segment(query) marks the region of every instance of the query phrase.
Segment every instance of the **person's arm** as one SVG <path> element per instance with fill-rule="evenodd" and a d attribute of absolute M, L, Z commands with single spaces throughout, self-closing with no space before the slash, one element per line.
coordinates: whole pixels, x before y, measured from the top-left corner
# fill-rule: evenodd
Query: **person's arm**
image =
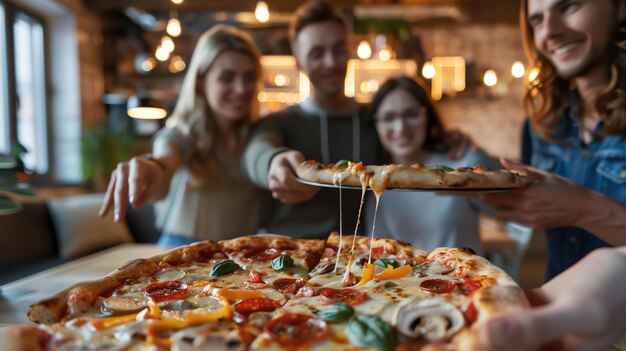
<path fill-rule="evenodd" d="M 503 315 L 488 321 L 481 336 L 486 350 L 535 350 L 539 347 L 552 344 L 560 350 L 575 350 L 602 351 L 607 350 L 626 333 L 626 266 L 626 247 L 596 250 L 579 262 L 538 289 L 530 297 L 531 302 L 541 305 L 527 311 L 508 315 Z"/>
<path fill-rule="evenodd" d="M 283 139 L 279 132 L 271 125 L 271 121 L 262 121 L 266 123 L 260 125 L 253 133 L 242 157 L 242 169 L 244 173 L 255 185 L 270 190 L 274 198 L 284 203 L 298 203 L 307 201 L 316 195 L 320 188 L 297 183 L 294 170 L 305 159 L 301 152 L 289 148 L 284 145 Z"/>
<path fill-rule="evenodd" d="M 103 218 L 113 209 L 115 223 L 125 219 L 127 203 L 130 203 L 135 208 L 139 208 L 147 203 L 163 199 L 168 193 L 171 179 L 173 175 L 183 162 L 183 156 L 179 147 L 173 142 L 164 138 L 157 137 L 154 142 L 152 159 L 148 159 L 142 156 L 133 157 L 130 161 L 119 163 L 113 172 L 99 214 Z"/>
<path fill-rule="evenodd" d="M 585 229 L 610 244 L 616 246 L 626 245 L 626 205 L 614 200 L 609 197 L 578 185 L 563 177 L 528 166 L 514 163 L 510 161 L 502 160 L 503 165 L 508 168 L 517 169 L 525 168 L 537 180 L 532 184 L 526 187 L 506 192 L 481 195 L 481 199 L 494 209 L 496 216 L 504 220 L 514 221 L 535 228 L 544 228 L 566 226 L 575 226 Z"/>

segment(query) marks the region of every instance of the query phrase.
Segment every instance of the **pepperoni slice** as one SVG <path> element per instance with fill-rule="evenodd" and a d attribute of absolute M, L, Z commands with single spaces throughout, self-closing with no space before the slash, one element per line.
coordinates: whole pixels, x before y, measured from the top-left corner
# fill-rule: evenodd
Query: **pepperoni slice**
<path fill-rule="evenodd" d="M 441 279 L 430 279 L 420 282 L 420 289 L 430 292 L 440 294 L 449 293 L 453 291 L 453 290 L 457 288 L 458 284 L 449 280 Z"/>
<path fill-rule="evenodd" d="M 254 312 L 260 312 L 258 311 L 268 312 L 272 312 L 277 308 L 281 306 L 281 303 L 275 300 L 267 298 L 253 298 L 244 300 L 235 305 L 234 308 L 235 312 L 239 313 L 243 315 L 247 316 Z"/>
<path fill-rule="evenodd" d="M 249 249 L 243 253 L 243 258 L 251 262 L 264 261 L 268 261 L 278 257 L 281 253 L 280 251 L 273 248 L 261 248 L 259 249 Z"/>
<path fill-rule="evenodd" d="M 299 347 L 315 343 L 325 338 L 328 333 L 328 328 L 327 323 L 320 319 L 309 315 L 301 314 L 285 314 L 271 320 L 265 325 L 264 330 L 269 336 L 271 340 L 275 341 L 283 347 Z"/>
<path fill-rule="evenodd" d="M 356 305 L 362 302 L 367 299 L 367 294 L 361 291 L 355 289 L 347 288 L 343 289 L 323 288 L 320 293 L 320 303 L 327 305 L 344 302 L 350 305 Z"/>
<path fill-rule="evenodd" d="M 461 286 L 461 290 L 462 290 L 464 294 L 468 295 L 475 291 L 476 290 L 482 287 L 481 283 L 471 278 L 467 277 L 467 278 L 463 279 L 463 285 Z"/>
<path fill-rule="evenodd" d="M 167 281 L 165 282 L 159 282 L 148 285 L 145 290 L 146 294 L 152 298 L 156 302 L 181 298 L 186 295 L 188 291 L 188 287 L 186 283 L 178 281 Z"/>
<path fill-rule="evenodd" d="M 304 286 L 305 282 L 303 279 L 295 278 L 281 278 L 283 279 L 278 279 L 273 282 L 272 281 L 272 285 L 275 289 L 284 294 L 296 294 L 300 288 Z"/>
<path fill-rule="evenodd" d="M 461 311 L 467 324 L 467 325 L 471 325 L 477 320 L 478 316 L 478 312 L 473 302 L 469 302 L 469 303 L 462 307 Z"/>

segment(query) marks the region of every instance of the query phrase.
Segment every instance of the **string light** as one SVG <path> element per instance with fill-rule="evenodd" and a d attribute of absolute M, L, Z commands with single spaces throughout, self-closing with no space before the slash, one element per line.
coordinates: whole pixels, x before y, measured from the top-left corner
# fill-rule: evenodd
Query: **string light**
<path fill-rule="evenodd" d="M 176 55 L 174 56 L 173 56 L 168 66 L 169 71 L 172 73 L 177 73 L 182 71 L 185 69 L 186 65 L 184 61 L 180 56 Z"/>
<path fill-rule="evenodd" d="M 358 46 L 357 51 L 357 55 L 360 59 L 364 60 L 370 58 L 372 54 L 372 51 L 370 45 L 367 41 L 361 41 Z"/>
<path fill-rule="evenodd" d="M 258 1 L 256 5 L 255 12 L 255 18 L 261 23 L 265 23 L 269 21 L 270 17 L 269 9 L 267 3 L 264 1 Z"/>
<path fill-rule="evenodd" d="M 428 61 L 424 63 L 422 70 L 422 76 L 427 79 L 431 79 L 435 77 L 436 71 L 433 65 L 430 61 Z"/>
<path fill-rule="evenodd" d="M 393 56 L 392 49 L 388 46 L 390 45 L 385 44 L 380 50 L 378 54 L 378 57 L 380 61 L 389 61 L 392 57 Z"/>
<path fill-rule="evenodd" d="M 495 71 L 490 69 L 486 71 L 483 77 L 483 81 L 486 86 L 491 87 L 495 86 L 497 83 L 497 76 Z"/>
<path fill-rule="evenodd" d="M 177 5 L 178 5 L 182 4 L 184 0 L 171 0 L 171 2 Z"/>
<path fill-rule="evenodd" d="M 150 58 L 146 58 L 141 64 L 141 68 L 146 72 L 152 71 L 156 66 L 156 63 L 154 58 L 148 57 Z"/>
<path fill-rule="evenodd" d="M 170 18 L 167 25 L 166 30 L 167 34 L 172 37 L 179 37 L 182 32 L 180 21 L 176 18 Z"/>
<path fill-rule="evenodd" d="M 164 36 L 161 40 L 161 47 L 166 50 L 170 53 L 174 51 L 175 46 L 173 40 L 168 36 Z"/>
<path fill-rule="evenodd" d="M 511 68 L 511 72 L 512 76 L 516 78 L 520 78 L 524 76 L 525 72 L 525 68 L 522 62 L 518 61 L 515 61 L 512 66 Z"/>
<path fill-rule="evenodd" d="M 155 55 L 156 58 L 160 61 L 165 61 L 169 58 L 170 52 L 165 49 L 161 46 L 159 45 L 156 50 Z"/>

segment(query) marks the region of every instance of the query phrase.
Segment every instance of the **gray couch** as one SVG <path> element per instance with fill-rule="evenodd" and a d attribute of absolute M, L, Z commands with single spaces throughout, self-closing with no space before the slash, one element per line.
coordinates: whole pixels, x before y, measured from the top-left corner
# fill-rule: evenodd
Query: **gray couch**
<path fill-rule="evenodd" d="M 95 244 L 83 245 L 78 249 L 74 248 L 68 251 L 63 240 L 77 241 L 74 237 L 68 239 L 67 234 L 59 233 L 59 228 L 66 232 L 68 219 L 73 222 L 82 222 L 82 227 L 101 229 L 105 226 L 109 226 L 112 219 L 108 218 L 108 222 L 97 222 L 106 220 L 97 218 L 97 210 L 93 196 L 90 201 L 93 208 L 68 209 L 51 203 L 25 204 L 20 212 L 9 215 L 0 215 L 0 285 L 4 284 L 23 277 L 85 255 L 119 244 L 120 240 L 113 238 L 109 241 L 99 239 Z M 123 242 L 153 243 L 158 240 L 159 232 L 154 225 L 153 209 L 150 205 L 140 209 L 130 209 L 127 213 L 124 232 L 126 236 Z M 97 235 L 103 237 L 102 232 L 81 229 L 74 226 L 74 231 L 82 230 L 81 236 Z M 76 218 L 81 216 L 89 218 Z"/>

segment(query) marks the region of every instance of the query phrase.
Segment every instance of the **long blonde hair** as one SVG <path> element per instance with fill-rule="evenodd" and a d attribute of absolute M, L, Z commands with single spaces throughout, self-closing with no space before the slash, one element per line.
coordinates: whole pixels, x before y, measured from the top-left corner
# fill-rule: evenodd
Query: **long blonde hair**
<path fill-rule="evenodd" d="M 200 35 L 196 45 L 180 90 L 178 101 L 172 115 L 167 122 L 168 126 L 178 129 L 182 134 L 190 139 L 193 146 L 190 162 L 188 166 L 190 174 L 197 184 L 204 184 L 210 179 L 219 175 L 215 154 L 217 134 L 215 116 L 209 104 L 204 91 L 204 79 L 217 57 L 225 51 L 234 51 L 249 56 L 255 64 L 257 76 L 257 90 L 260 83 L 261 76 L 260 53 L 250 36 L 242 31 L 233 27 L 225 25 L 218 25 Z M 241 124 L 239 132 L 241 149 L 246 140 L 252 123 L 258 118 L 258 104 L 255 91 L 251 107 L 250 117 Z"/>
<path fill-rule="evenodd" d="M 521 0 L 520 23 L 524 50 L 529 61 L 529 66 L 539 69 L 539 74 L 534 80 L 527 83 L 524 99 L 524 108 L 532 123 L 533 129 L 543 138 L 549 140 L 553 139 L 554 130 L 568 104 L 571 91 L 570 82 L 559 77 L 554 66 L 542 55 L 536 50 L 532 29 L 527 22 L 528 10 L 528 0 Z M 608 84 L 597 89 L 592 99 L 594 107 L 604 122 L 603 136 L 622 134 L 626 129 L 626 50 L 625 23 L 621 22 L 617 26 L 609 53 L 611 65 L 610 70 L 611 77 Z M 617 6 L 619 0 L 612 0 Z M 580 115 L 580 110 L 576 112 Z"/>

